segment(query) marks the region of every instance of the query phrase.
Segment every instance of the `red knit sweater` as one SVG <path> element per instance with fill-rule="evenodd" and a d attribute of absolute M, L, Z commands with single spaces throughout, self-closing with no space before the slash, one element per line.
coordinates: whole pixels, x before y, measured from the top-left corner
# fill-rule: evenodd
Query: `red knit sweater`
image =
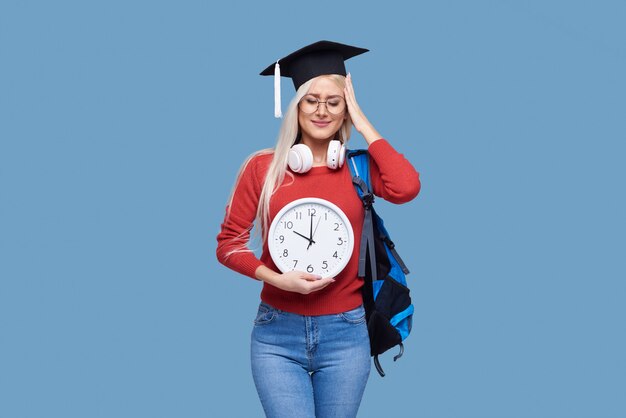
<path fill-rule="evenodd" d="M 364 212 L 363 206 L 353 186 L 349 167 L 345 163 L 342 168 L 335 170 L 324 167 L 313 167 L 309 172 L 302 174 L 294 173 L 293 183 L 288 175 L 270 200 L 270 223 L 279 210 L 291 201 L 305 197 L 316 197 L 331 201 L 342 209 L 349 219 L 353 227 L 355 242 L 352 256 L 343 271 L 335 277 L 336 281 L 323 289 L 306 295 L 282 290 L 265 283 L 260 297 L 263 301 L 281 310 L 304 315 L 321 315 L 343 312 L 359 306 L 362 302 L 361 289 L 363 281 L 357 277 L 360 242 Z M 275 271 L 279 272 L 269 254 L 267 242 L 264 242 L 260 260 L 250 251 L 228 253 L 247 244 L 251 227 L 255 218 L 262 187 L 273 153 L 253 157 L 240 176 L 234 192 L 230 214 L 226 207 L 226 215 L 217 238 L 217 258 L 224 265 L 242 274 L 255 278 L 255 270 L 262 264 Z M 372 143 L 368 149 L 370 157 L 370 176 L 374 194 L 394 203 L 404 203 L 416 197 L 420 189 L 419 175 L 410 163 L 385 140 L 381 139 Z"/>

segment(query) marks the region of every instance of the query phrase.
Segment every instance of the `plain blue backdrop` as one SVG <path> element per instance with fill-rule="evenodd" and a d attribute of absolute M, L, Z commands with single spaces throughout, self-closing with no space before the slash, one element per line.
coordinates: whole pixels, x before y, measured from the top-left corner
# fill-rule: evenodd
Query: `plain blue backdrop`
<path fill-rule="evenodd" d="M 3 1 L 0 5 L 0 418 L 171 417 L 262 417 L 249 369 L 249 335 L 259 299 L 260 284 L 222 267 L 215 259 L 216 236 L 239 164 L 254 150 L 273 146 L 280 122 L 273 118 L 273 81 L 257 74 L 278 57 L 323 38 L 369 48 L 371 52 L 348 61 L 359 103 L 373 124 L 420 172 L 424 188 L 417 199 L 399 207 L 379 201 L 379 209 L 412 271 L 408 277 L 417 311 L 404 357 L 395 365 L 388 353 L 382 358 L 388 377 L 371 374 L 359 417 L 479 417 L 626 417 L 626 301 L 624 165 L 626 132 L 626 4 L 622 1 L 513 1 L 319 2 L 99 1 Z M 283 107 L 294 93 L 289 80 L 283 80 Z M 351 147 L 366 146 L 355 132 Z"/>

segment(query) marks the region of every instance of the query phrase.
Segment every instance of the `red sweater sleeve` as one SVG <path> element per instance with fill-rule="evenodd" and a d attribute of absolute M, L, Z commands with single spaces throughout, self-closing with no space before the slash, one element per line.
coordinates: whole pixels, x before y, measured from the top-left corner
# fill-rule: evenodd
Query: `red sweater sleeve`
<path fill-rule="evenodd" d="M 218 261 L 227 267 L 244 275 L 255 278 L 255 270 L 264 263 L 257 258 L 247 245 L 256 215 L 262 184 L 259 180 L 259 176 L 265 174 L 262 162 L 267 159 L 268 155 L 260 155 L 252 158 L 242 172 L 236 184 L 230 209 L 226 206 L 226 214 L 217 238 L 218 243 L 216 253 Z"/>
<path fill-rule="evenodd" d="M 368 148 L 368 152 L 370 156 L 370 176 L 373 190 L 375 195 L 379 196 L 388 201 L 398 204 L 408 202 L 417 196 L 420 190 L 421 186 L 419 174 L 407 159 L 403 155 L 399 153 L 383 138 L 372 143 Z"/>

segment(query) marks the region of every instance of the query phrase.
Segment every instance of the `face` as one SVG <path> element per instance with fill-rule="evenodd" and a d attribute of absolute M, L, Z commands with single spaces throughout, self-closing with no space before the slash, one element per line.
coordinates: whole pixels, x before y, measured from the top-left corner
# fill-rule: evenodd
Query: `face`
<path fill-rule="evenodd" d="M 345 110 L 340 114 L 336 115 L 328 111 L 328 106 L 324 103 L 320 103 L 315 112 L 308 114 L 298 109 L 298 120 L 302 137 L 302 141 L 305 143 L 309 141 L 323 142 L 328 141 L 334 138 L 336 133 L 343 124 L 347 110 Z M 343 98 L 343 90 L 329 78 L 321 76 L 315 79 L 310 88 L 308 94 L 316 97 L 319 101 L 324 102 L 337 96 Z"/>

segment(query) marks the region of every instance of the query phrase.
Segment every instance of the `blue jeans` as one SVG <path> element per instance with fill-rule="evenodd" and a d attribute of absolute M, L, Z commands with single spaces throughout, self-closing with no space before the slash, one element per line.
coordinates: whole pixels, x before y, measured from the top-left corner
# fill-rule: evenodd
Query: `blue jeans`
<path fill-rule="evenodd" d="M 365 313 L 362 306 L 340 314 L 313 316 L 303 316 L 282 311 L 261 302 L 252 332 L 251 359 L 253 378 L 267 418 L 327 418 L 331 417 L 344 418 L 355 417 L 368 379 L 371 364 L 369 338 L 365 320 Z"/>

